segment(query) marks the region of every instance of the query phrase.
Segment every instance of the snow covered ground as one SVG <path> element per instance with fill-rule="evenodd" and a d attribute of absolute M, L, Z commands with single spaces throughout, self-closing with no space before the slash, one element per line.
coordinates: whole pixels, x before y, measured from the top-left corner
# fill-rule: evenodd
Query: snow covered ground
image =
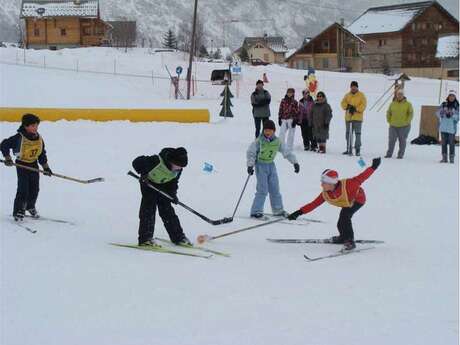
<path fill-rule="evenodd" d="M 179 199 L 212 218 L 230 216 L 246 177 L 245 152 L 254 135 L 249 97 L 257 79 L 266 71 L 270 82 L 265 87 L 273 94 L 272 113 L 277 115 L 277 108 L 287 86 L 293 86 L 300 95 L 304 72 L 275 66 L 245 67 L 239 98 L 233 98 L 235 118 L 224 120 L 218 117 L 221 87 L 198 82 L 198 94 L 191 104 L 210 108 L 213 120 L 208 124 L 146 123 L 113 122 L 95 123 L 90 121 L 42 123 L 39 130 L 46 142 L 50 165 L 55 172 L 82 178 L 106 177 L 106 183 L 83 185 L 41 176 L 41 191 L 37 207 L 43 216 L 70 220 L 77 225 L 26 221 L 39 232 L 31 234 L 13 224 L 10 215 L 15 192 L 16 170 L 0 166 L 1 288 L 1 345 L 45 344 L 190 345 L 217 344 L 318 344 L 458 344 L 458 163 L 439 165 L 440 146 L 408 146 L 404 160 L 384 160 L 378 171 L 364 184 L 369 201 L 354 217 L 355 238 L 384 240 L 377 249 L 344 257 L 309 263 L 303 257 L 304 252 L 316 256 L 335 252 L 337 248 L 329 245 L 273 244 L 265 238 L 325 238 L 335 234 L 338 209 L 325 205 L 307 216 L 327 223 L 309 223 L 303 226 L 278 224 L 209 242 L 208 247 L 232 253 L 231 258 L 217 257 L 205 260 L 112 247 L 108 242 L 136 242 L 140 193 L 136 181 L 126 175 L 136 155 L 157 153 L 164 146 L 186 146 L 190 163 L 180 179 Z M 137 107 L 190 107 L 188 102 L 169 100 L 169 81 L 57 70 L 1 63 L 0 106 Z M 319 174 L 326 168 L 336 168 L 344 178 L 361 172 L 356 159 L 340 155 L 345 146 L 343 114 L 338 105 L 351 80 L 357 79 L 371 106 L 392 82 L 379 75 L 317 72 L 320 89 L 324 90 L 335 113 L 326 156 L 302 151 L 299 130 L 296 135 L 295 151 L 302 169 L 297 176 L 291 165 L 280 157 L 276 159 L 285 208 L 291 212 L 319 194 Z M 152 55 L 142 49 L 125 54 L 108 49 L 83 49 L 54 52 L 26 51 L 31 62 L 47 61 L 61 67 L 80 61 L 97 71 L 106 68 L 115 60 L 126 73 L 147 73 L 165 76 L 164 63 L 174 72 L 176 65 L 186 65 L 183 55 L 170 53 Z M 181 208 L 175 208 L 190 239 L 204 233 L 216 235 L 255 223 L 247 218 L 255 187 L 255 178 L 251 179 L 234 223 L 213 227 Z M 387 131 L 384 109 L 366 112 L 363 130 L 363 158 L 368 162 L 386 151 Z M 418 136 L 420 106 L 438 104 L 439 81 L 414 78 L 405 88 L 416 113 L 409 139 Z M 197 63 L 197 79 L 209 79 L 212 68 L 222 68 L 221 64 Z M 14 63 L 19 50 L 0 48 L 0 61 Z M 13 135 L 18 123 L 0 123 L 1 138 Z M 219 172 L 210 174 L 202 171 L 204 161 L 212 163 Z M 156 234 L 166 236 L 163 224 L 158 220 Z M 458 83 L 449 83 L 444 92 Z"/>

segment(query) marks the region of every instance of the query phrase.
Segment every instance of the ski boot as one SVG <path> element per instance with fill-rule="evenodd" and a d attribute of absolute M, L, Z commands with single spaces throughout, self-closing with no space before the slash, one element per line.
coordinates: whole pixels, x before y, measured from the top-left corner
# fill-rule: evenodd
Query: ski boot
<path fill-rule="evenodd" d="M 355 149 L 355 155 L 359 157 L 360 155 L 360 149 Z"/>
<path fill-rule="evenodd" d="M 355 244 L 354 240 L 348 240 L 344 242 L 344 245 L 342 251 L 345 252 L 350 251 L 356 248 L 356 244 Z"/>
<path fill-rule="evenodd" d="M 193 245 L 189 239 L 184 235 L 179 241 L 175 243 L 176 245 L 185 246 L 193 246 Z"/>
<path fill-rule="evenodd" d="M 14 219 L 16 222 L 23 221 L 25 216 L 25 212 L 22 210 L 17 210 L 19 211 L 15 211 L 17 212 L 13 214 Z"/>
<path fill-rule="evenodd" d="M 253 218 L 260 219 L 264 217 L 263 213 L 258 212 L 260 213 L 251 214 L 251 216 L 249 217 Z"/>
<path fill-rule="evenodd" d="M 142 247 L 152 247 L 161 248 L 161 245 L 156 242 L 155 240 L 151 239 L 150 240 L 142 241 L 144 242 L 139 242 L 139 246 Z"/>
<path fill-rule="evenodd" d="M 449 158 L 450 163 L 454 163 L 455 159 L 455 156 L 454 155 L 450 155 Z"/>
<path fill-rule="evenodd" d="M 36 219 L 40 218 L 40 214 L 39 216 L 38 212 L 35 207 L 33 208 L 27 210 L 27 211 L 31 216 L 31 217 Z"/>
<path fill-rule="evenodd" d="M 442 163 L 447 163 L 448 162 L 447 159 L 447 154 L 443 154 L 442 157 L 441 161 L 439 162 Z"/>
<path fill-rule="evenodd" d="M 338 236 L 334 236 L 330 238 L 330 242 L 334 244 L 343 244 L 344 242 L 344 241 L 340 235 Z"/>

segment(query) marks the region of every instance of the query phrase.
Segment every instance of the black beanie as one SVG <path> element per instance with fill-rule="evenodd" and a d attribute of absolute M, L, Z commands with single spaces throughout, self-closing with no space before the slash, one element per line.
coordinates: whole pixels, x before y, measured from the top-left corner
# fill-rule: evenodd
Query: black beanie
<path fill-rule="evenodd" d="M 267 120 L 263 123 L 263 127 L 264 131 L 266 129 L 271 129 L 275 131 L 276 131 L 276 127 L 274 122 L 271 120 Z"/>
<path fill-rule="evenodd" d="M 350 85 L 350 87 L 356 86 L 358 89 L 359 85 L 358 87 L 358 82 L 356 81 L 352 81 Z"/>
<path fill-rule="evenodd" d="M 173 149 L 168 156 L 168 158 L 169 162 L 181 167 L 186 167 L 188 163 L 188 158 L 186 149 L 183 147 L 178 147 L 180 148 Z"/>
<path fill-rule="evenodd" d="M 39 124 L 40 122 L 40 121 L 39 117 L 33 114 L 24 114 L 22 117 L 22 126 L 25 127 L 26 127 L 33 124 Z"/>
<path fill-rule="evenodd" d="M 258 84 L 262 84 L 263 85 L 264 84 L 262 80 L 257 80 L 256 85 L 257 87 Z"/>

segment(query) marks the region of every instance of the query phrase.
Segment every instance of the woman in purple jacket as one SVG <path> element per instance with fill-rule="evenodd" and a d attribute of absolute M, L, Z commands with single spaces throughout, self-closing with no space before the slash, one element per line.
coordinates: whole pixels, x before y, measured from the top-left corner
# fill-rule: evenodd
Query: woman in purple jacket
<path fill-rule="evenodd" d="M 298 122 L 301 127 L 301 131 L 303 140 L 304 148 L 305 151 L 317 151 L 317 143 L 313 136 L 313 128 L 311 112 L 314 102 L 313 98 L 310 96 L 310 92 L 307 90 L 302 90 L 303 97 L 299 101 L 299 111 Z"/>

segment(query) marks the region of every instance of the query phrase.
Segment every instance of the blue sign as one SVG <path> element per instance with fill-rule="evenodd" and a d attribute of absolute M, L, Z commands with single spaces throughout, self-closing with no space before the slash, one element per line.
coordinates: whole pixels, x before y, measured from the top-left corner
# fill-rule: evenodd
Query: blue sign
<path fill-rule="evenodd" d="M 232 70 L 231 68 L 232 73 L 237 74 L 241 73 L 241 67 L 239 66 L 232 66 Z"/>
<path fill-rule="evenodd" d="M 178 66 L 176 69 L 176 74 L 179 75 L 182 73 L 183 69 L 181 66 Z"/>

